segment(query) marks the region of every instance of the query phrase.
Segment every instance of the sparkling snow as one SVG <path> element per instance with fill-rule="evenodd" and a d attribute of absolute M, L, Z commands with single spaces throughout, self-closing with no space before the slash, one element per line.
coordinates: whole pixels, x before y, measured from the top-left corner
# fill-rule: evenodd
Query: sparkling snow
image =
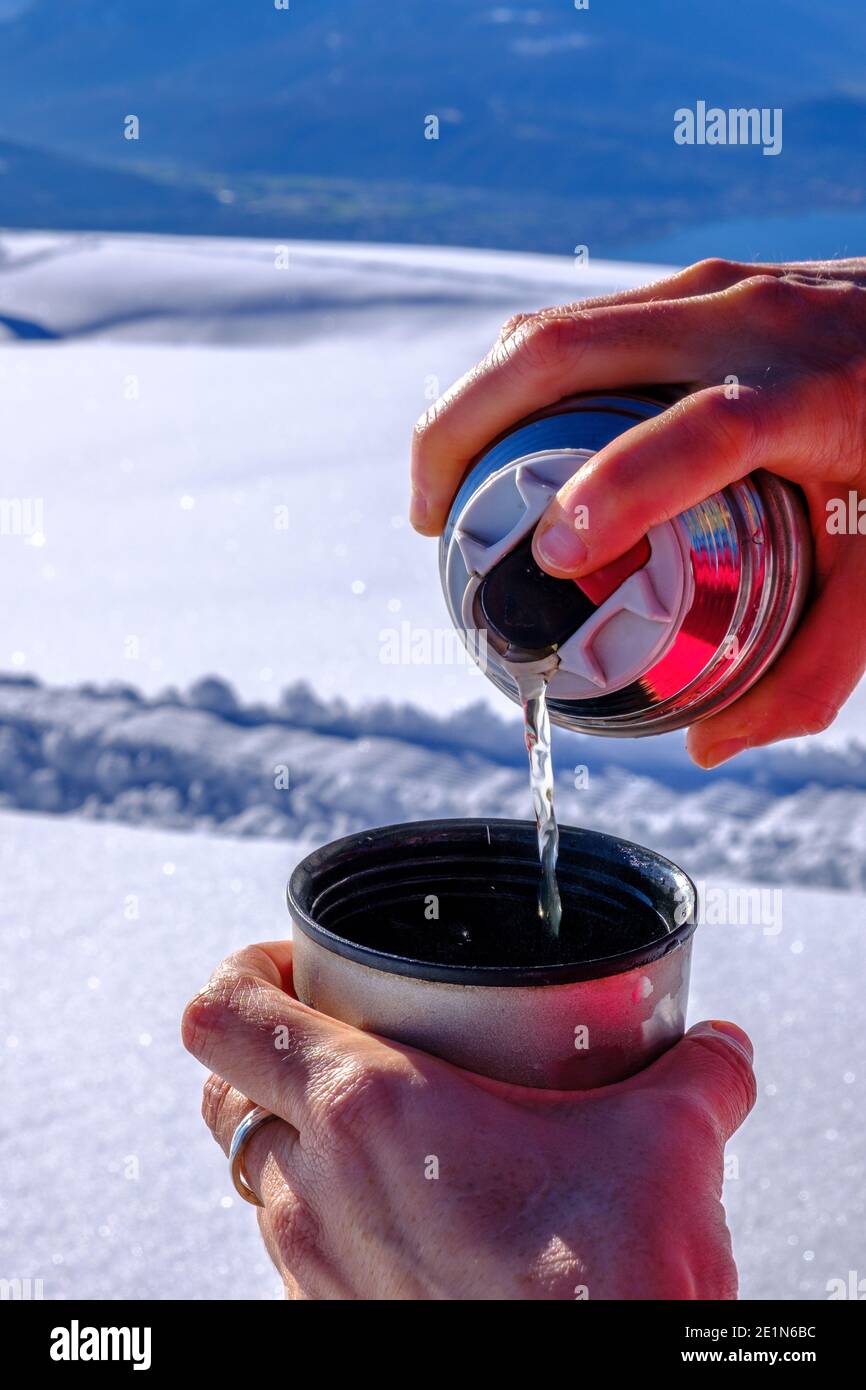
<path fill-rule="evenodd" d="M 234 1196 L 225 1160 L 197 1114 L 204 1072 L 181 1048 L 177 1031 L 183 1005 L 224 955 L 250 941 L 279 938 L 287 932 L 283 885 L 299 854 L 296 846 L 135 829 L 14 813 L 2 817 L 2 1060 L 5 1103 L 0 1153 L 4 1178 L 0 1198 L 0 1271 L 6 1277 L 43 1278 L 45 1297 L 268 1298 L 280 1293 L 251 1211 Z M 862 1026 L 866 960 L 861 944 L 865 898 L 787 889 L 765 898 L 764 926 L 701 926 L 696 939 L 691 1018 L 730 1016 L 748 1029 L 755 1041 L 760 1103 L 728 1149 L 727 1204 L 744 1297 L 825 1298 L 827 1282 L 864 1269 L 866 1039 Z"/>
<path fill-rule="evenodd" d="M 38 675 L 42 688 L 0 682 L 0 837 L 2 959 L 0 1051 L 7 1081 L 0 1131 L 0 1278 L 43 1278 L 46 1297 L 272 1297 L 280 1293 L 251 1213 L 234 1197 L 224 1160 L 197 1117 L 202 1075 L 178 1042 L 181 1007 L 222 956 L 244 943 L 285 933 L 284 880 L 304 848 L 354 826 L 428 814 L 528 814 L 514 710 L 463 661 L 391 664 L 382 658 L 388 633 L 448 630 L 434 548 L 405 524 L 408 432 L 432 396 L 484 353 L 509 314 L 652 279 L 658 269 L 486 252 L 292 243 L 285 249 L 265 242 L 15 233 L 0 236 L 0 395 L 4 408 L 3 496 L 33 522 L 0 542 L 3 612 L 0 671 Z M 562 819 L 615 830 L 674 854 L 713 893 L 760 884 L 763 926 L 700 927 L 691 1017 L 732 1016 L 756 1039 L 761 1102 L 730 1150 L 726 1196 L 745 1297 L 825 1298 L 829 1279 L 864 1278 L 864 907 L 866 750 L 854 746 L 866 700 L 862 686 L 829 733 L 705 777 L 686 764 L 680 739 L 561 743 Z M 265 705 L 279 715 L 233 725 L 215 685 L 177 696 L 211 672 L 231 682 L 245 706 Z M 290 766 L 290 796 L 274 798 L 274 766 Z M 585 792 L 567 787 L 577 762 L 591 770 Z M 311 683 L 313 702 L 280 693 L 301 679 Z M 115 681 L 131 691 L 72 688 Z"/>

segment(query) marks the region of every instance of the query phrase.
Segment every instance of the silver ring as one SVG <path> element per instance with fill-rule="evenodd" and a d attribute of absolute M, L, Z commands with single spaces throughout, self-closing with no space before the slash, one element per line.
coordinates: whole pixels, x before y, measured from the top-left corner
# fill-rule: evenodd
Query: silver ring
<path fill-rule="evenodd" d="M 246 1114 L 237 1126 L 232 1136 L 229 1151 L 230 1170 L 235 1189 L 244 1200 L 262 1208 L 264 1204 L 248 1183 L 243 1168 L 243 1153 L 246 1143 L 259 1128 L 267 1121 L 278 1117 L 261 1107 L 256 1106 Z"/>

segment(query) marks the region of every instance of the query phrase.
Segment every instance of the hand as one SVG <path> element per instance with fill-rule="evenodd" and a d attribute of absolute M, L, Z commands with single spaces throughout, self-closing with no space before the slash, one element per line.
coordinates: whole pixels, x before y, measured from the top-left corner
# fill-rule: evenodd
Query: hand
<path fill-rule="evenodd" d="M 544 1092 L 487 1080 L 412 1049 L 358 1031 L 302 1005 L 291 993 L 291 945 L 272 943 L 248 948 L 227 960 L 188 1006 L 182 1023 L 185 1046 L 213 1073 L 205 1083 L 203 1116 L 225 1152 L 237 1124 L 255 1102 L 278 1117 L 258 1129 L 243 1152 L 246 1177 L 265 1204 L 258 1217 L 265 1242 L 292 1298 L 385 1300 L 658 1299 L 732 1299 L 738 1284 L 721 1202 L 723 1147 L 753 1105 L 755 1091 L 748 1038 L 731 1024 L 701 1024 L 641 1074 L 623 1083 L 587 1093 Z"/>
<path fill-rule="evenodd" d="M 474 455 L 498 434 L 530 413 L 574 393 L 656 383 L 686 384 L 687 396 L 660 416 L 632 428 L 596 454 L 554 500 L 535 532 L 535 560 L 558 577 L 581 577 L 623 554 L 654 525 L 686 509 L 754 469 L 765 468 L 799 484 L 806 495 L 816 550 L 814 600 L 794 638 L 768 674 L 734 704 L 690 729 L 687 744 L 695 761 L 710 768 L 745 748 L 826 729 L 866 668 L 866 499 L 860 534 L 838 534 L 828 527 L 828 504 L 866 496 L 866 260 L 763 266 L 708 260 L 643 289 L 524 315 L 508 321 L 489 355 L 450 389 L 417 425 L 413 453 L 413 524 L 426 535 L 441 531 L 454 493 Z M 573 523 L 577 506 L 586 507 L 589 525 L 578 531 Z"/>

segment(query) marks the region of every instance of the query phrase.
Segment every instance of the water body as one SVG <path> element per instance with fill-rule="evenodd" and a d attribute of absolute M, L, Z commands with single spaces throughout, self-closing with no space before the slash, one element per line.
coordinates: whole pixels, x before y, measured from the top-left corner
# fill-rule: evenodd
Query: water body
<path fill-rule="evenodd" d="M 709 256 L 721 256 L 744 261 L 766 261 L 829 259 L 860 255 L 866 242 L 866 210 L 827 209 L 777 216 L 749 216 L 713 221 L 681 228 L 659 238 L 635 241 L 615 247 L 615 254 L 623 258 L 675 265 L 687 264 Z"/>

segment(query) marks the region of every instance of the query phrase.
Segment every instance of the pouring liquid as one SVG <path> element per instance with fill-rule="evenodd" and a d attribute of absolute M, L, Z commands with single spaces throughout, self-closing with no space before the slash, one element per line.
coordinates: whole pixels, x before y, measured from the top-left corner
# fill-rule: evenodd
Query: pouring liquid
<path fill-rule="evenodd" d="M 554 805 L 554 780 L 551 753 L 550 724 L 546 701 L 547 677 L 536 672 L 516 675 L 517 685 L 524 716 L 524 737 L 529 760 L 530 786 L 536 823 L 541 874 L 538 899 L 538 915 L 553 936 L 558 936 L 562 915 L 562 908 L 556 873 L 559 845 L 559 834 Z"/>

